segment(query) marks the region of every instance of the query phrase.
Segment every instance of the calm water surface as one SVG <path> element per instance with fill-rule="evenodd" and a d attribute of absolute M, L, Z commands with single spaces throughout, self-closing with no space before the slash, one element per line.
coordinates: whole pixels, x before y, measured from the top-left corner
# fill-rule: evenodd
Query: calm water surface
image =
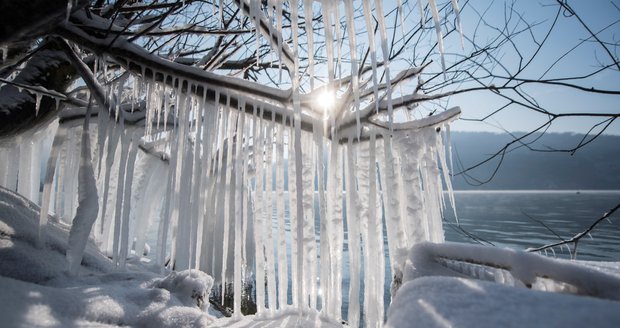
<path fill-rule="evenodd" d="M 539 246 L 560 240 L 554 232 L 565 240 L 586 229 L 606 212 L 620 202 L 620 191 L 552 191 L 548 192 L 532 191 L 471 192 L 455 192 L 457 214 L 462 228 L 480 238 L 491 242 L 497 246 L 521 249 Z M 620 261 L 620 210 L 607 220 L 600 223 L 593 231 L 590 236 L 582 238 L 577 249 L 577 260 Z M 454 223 L 454 212 L 448 208 L 444 225 L 446 241 L 475 242 L 456 229 Z M 570 257 L 567 247 L 554 249 L 557 257 Z"/>

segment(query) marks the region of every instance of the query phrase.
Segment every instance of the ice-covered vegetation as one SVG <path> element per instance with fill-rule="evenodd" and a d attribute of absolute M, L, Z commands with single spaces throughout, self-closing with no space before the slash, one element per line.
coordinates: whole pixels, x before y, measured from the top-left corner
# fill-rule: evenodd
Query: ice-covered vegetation
<path fill-rule="evenodd" d="M 54 256 L 53 267 L 33 271 L 32 286 L 8 279 L 18 278 L 28 267 L 18 255 L 7 256 L 16 263 L 14 277 L 3 264 L 3 284 L 27 303 L 31 293 L 48 298 L 69 298 L 80 311 L 60 309 L 58 303 L 36 311 L 43 313 L 32 325 L 46 325 L 56 319 L 44 311 L 60 313 L 61 323 L 81 320 L 121 325 L 202 326 L 215 320 L 205 314 L 212 286 L 223 299 L 232 290 L 232 320 L 213 324 L 247 324 L 241 313 L 243 298 L 252 298 L 256 305 L 255 319 L 304 320 L 310 325 L 336 325 L 346 317 L 350 326 L 383 326 L 386 268 L 395 276 L 394 293 L 409 274 L 410 249 L 419 242 L 443 242 L 442 214 L 445 202 L 455 203 L 451 191 L 450 123 L 459 117 L 461 108 L 431 103 L 459 92 L 442 90 L 442 83 L 427 88 L 423 74 L 437 59 L 442 64 L 431 80 L 454 73 L 445 57 L 444 36 L 457 30 L 463 47 L 460 6 L 458 1 L 304 1 L 268 0 L 132 2 L 128 1 L 67 1 L 49 13 L 50 31 L 38 23 L 27 22 L 11 36 L 0 35 L 3 54 L 0 96 L 0 111 L 14 123 L 0 142 L 0 185 L 27 198 L 23 199 L 3 189 L 4 205 L 2 239 L 8 247 L 21 243 L 36 256 Z M 29 35 L 45 47 L 22 57 L 11 53 Z M 153 255 L 148 274 L 137 259 L 151 248 Z M 34 100 L 34 115 L 24 119 L 15 114 Z M 410 51 L 426 53 L 423 60 L 402 59 L 399 54 Z M 419 8 L 420 17 L 409 19 L 403 6 Z M 412 38 L 429 38 L 431 45 L 412 46 Z M 17 303 L 3 305 L 9 309 L 25 308 Z M 45 84 L 33 86 L 42 74 Z M 351 278 L 343 289 L 344 272 Z M 256 290 L 247 296 L 247 284 Z M 343 308 L 343 292 L 349 301 Z M 416 27 L 408 32 L 404 23 Z"/>

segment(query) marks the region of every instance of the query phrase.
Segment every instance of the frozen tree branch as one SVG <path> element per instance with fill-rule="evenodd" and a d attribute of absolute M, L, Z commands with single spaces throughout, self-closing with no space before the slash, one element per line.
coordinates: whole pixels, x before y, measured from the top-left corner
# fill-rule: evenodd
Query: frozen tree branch
<path fill-rule="evenodd" d="M 557 242 L 537 247 L 527 249 L 528 252 L 537 252 L 556 247 L 564 245 L 573 245 L 572 257 L 575 259 L 577 254 L 577 249 L 579 241 L 584 237 L 589 235 L 600 223 L 606 220 L 614 213 L 620 208 L 620 202 L 602 216 L 596 220 L 586 229 L 578 233 L 572 237 L 568 239 L 563 239 Z"/>

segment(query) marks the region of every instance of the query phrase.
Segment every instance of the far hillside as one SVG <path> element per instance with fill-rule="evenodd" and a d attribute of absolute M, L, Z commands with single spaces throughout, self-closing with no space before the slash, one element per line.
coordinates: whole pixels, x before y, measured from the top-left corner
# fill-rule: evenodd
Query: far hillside
<path fill-rule="evenodd" d="M 513 190 L 533 189 L 546 190 L 583 190 L 587 189 L 602 190 L 620 190 L 620 136 L 601 136 L 591 143 L 578 150 L 574 154 L 562 152 L 536 152 L 523 147 L 511 146 L 512 151 L 507 152 L 496 175 L 487 183 L 481 185 L 473 179 L 460 175 L 454 177 L 453 182 L 455 190 L 483 189 L 488 190 L 508 189 Z M 459 172 L 464 167 L 469 167 L 487 158 L 513 139 L 511 135 L 482 132 L 452 132 L 454 171 Z M 527 139 L 531 141 L 540 137 L 531 147 L 544 150 L 572 148 L 579 143 L 583 135 L 564 133 L 550 133 L 542 136 L 538 135 Z M 502 158 L 497 157 L 485 165 L 469 173 L 474 179 L 487 180 Z M 522 136 L 522 133 L 514 136 Z"/>

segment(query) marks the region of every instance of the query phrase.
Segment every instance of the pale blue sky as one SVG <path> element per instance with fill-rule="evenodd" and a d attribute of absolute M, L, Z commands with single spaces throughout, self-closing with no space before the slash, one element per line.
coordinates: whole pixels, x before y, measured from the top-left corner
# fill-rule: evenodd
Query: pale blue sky
<path fill-rule="evenodd" d="M 557 112 L 603 112 L 616 113 L 620 112 L 620 96 L 591 94 L 565 88 L 536 84 L 525 90 L 540 103 Z M 556 28 L 539 55 L 541 59 L 534 62 L 529 71 L 525 71 L 523 77 L 538 77 L 557 58 L 587 37 L 587 33 L 581 26 L 576 18 L 560 15 Z M 593 31 L 599 31 L 610 24 L 615 23 L 600 34 L 601 40 L 618 43 L 620 36 L 620 10 L 614 6 L 613 1 L 602 0 L 592 1 L 569 1 L 569 3 Z M 486 123 L 458 121 L 452 126 L 455 130 L 478 131 L 502 131 L 500 126 L 509 131 L 528 131 L 544 123 L 546 117 L 520 107 L 512 107 L 496 115 Z M 572 76 L 590 72 L 600 65 L 597 61 L 607 64 L 611 63 L 611 59 L 601 47 L 591 42 L 586 42 L 561 61 L 546 77 Z M 452 98 L 449 105 L 461 105 L 464 118 L 476 118 L 483 117 L 503 104 L 502 99 L 487 92 L 462 94 Z M 537 21 L 542 24 L 536 28 L 542 30 L 549 26 L 557 11 L 557 2 L 550 0 L 521 0 L 515 2 L 515 9 L 528 19 Z M 565 118 L 555 122 L 549 131 L 583 133 L 602 119 L 582 118 Z M 616 70 L 608 70 L 595 78 L 578 83 L 583 86 L 618 90 L 620 85 L 620 73 Z M 503 22 L 503 1 L 473 0 L 468 5 L 481 11 L 490 6 L 486 17 L 491 20 L 496 17 L 496 22 Z M 463 12 L 463 28 L 467 34 L 476 28 L 478 18 L 472 8 L 466 8 Z M 447 51 L 457 53 L 461 50 L 456 38 L 447 38 L 446 43 Z M 620 135 L 620 122 L 613 122 L 606 132 L 610 134 Z M 507 65 L 514 64 L 517 58 L 507 52 L 501 62 Z M 610 45 L 611 52 L 619 50 Z M 522 51 L 529 52 L 525 46 Z M 481 33 L 480 40 L 485 36 Z"/>

